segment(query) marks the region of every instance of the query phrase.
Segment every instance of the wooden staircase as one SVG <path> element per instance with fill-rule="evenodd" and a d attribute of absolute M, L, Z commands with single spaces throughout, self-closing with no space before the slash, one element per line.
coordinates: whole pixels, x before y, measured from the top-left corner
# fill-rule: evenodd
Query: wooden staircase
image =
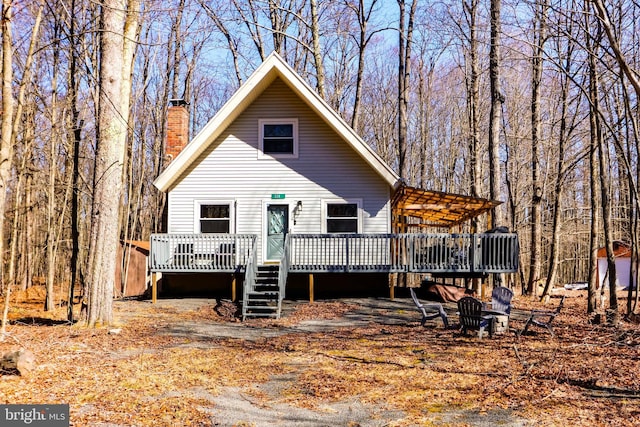
<path fill-rule="evenodd" d="M 257 266 L 254 283 L 245 282 L 245 286 L 244 299 L 242 305 L 242 316 L 243 320 L 250 317 L 257 318 L 279 318 L 281 311 L 281 303 L 282 299 L 280 294 L 279 275 L 279 265 Z"/>

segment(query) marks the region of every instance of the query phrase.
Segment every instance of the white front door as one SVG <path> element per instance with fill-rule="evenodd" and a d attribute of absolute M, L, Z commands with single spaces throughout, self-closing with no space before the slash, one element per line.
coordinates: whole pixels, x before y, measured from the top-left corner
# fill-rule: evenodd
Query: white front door
<path fill-rule="evenodd" d="M 285 239 L 287 233 L 289 228 L 289 208 L 288 204 L 266 204 L 265 231 L 265 261 L 280 261 L 282 257 Z"/>

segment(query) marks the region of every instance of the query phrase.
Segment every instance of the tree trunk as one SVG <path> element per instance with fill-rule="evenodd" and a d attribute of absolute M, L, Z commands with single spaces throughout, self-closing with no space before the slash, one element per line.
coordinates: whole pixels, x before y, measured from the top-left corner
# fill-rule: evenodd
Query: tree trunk
<path fill-rule="evenodd" d="M 35 127 L 33 123 L 29 123 L 24 131 L 23 141 L 25 141 L 25 147 L 23 151 L 22 162 L 19 170 L 18 183 L 16 187 L 16 194 L 14 208 L 14 218 L 12 230 L 11 246 L 8 281 L 14 284 L 17 283 L 17 279 L 16 270 L 18 245 L 19 239 L 18 232 L 20 231 L 19 222 L 20 217 L 19 212 L 22 207 L 22 202 L 25 192 L 25 182 L 27 173 L 26 168 L 27 163 L 30 159 L 33 141 L 34 141 L 33 135 Z M 21 123 L 24 119 L 23 111 L 25 104 L 26 89 L 31 82 L 31 70 L 34 53 L 38 39 L 40 25 L 42 16 L 43 2 L 41 2 L 38 9 L 32 31 L 30 42 L 23 73 L 20 83 L 12 129 L 12 146 L 15 146 L 17 137 Z M 23 259 L 27 254 L 23 253 Z"/>
<path fill-rule="evenodd" d="M 365 60 L 365 51 L 370 38 L 367 34 L 367 28 L 370 17 L 377 0 L 373 0 L 367 10 L 364 9 L 364 2 L 359 2 L 357 6 L 349 2 L 345 4 L 353 9 L 357 16 L 359 25 L 358 46 L 358 65 L 356 79 L 354 100 L 352 114 L 351 127 L 359 133 L 360 117 L 360 111 L 364 78 Z"/>
<path fill-rule="evenodd" d="M 318 11 L 317 0 L 310 0 L 310 9 L 312 20 L 311 26 L 313 47 L 313 56 L 316 70 L 317 90 L 320 96 L 324 99 L 325 97 L 325 86 L 324 69 L 320 44 L 320 33 L 318 15 Z"/>
<path fill-rule="evenodd" d="M 551 239 L 547 277 L 542 296 L 548 295 L 550 289 L 554 286 L 557 281 L 558 269 L 560 254 L 562 203 L 566 181 L 565 160 L 565 147 L 571 132 L 568 128 L 569 110 L 569 87 L 572 77 L 572 71 L 573 59 L 572 54 L 574 47 L 570 41 L 564 53 L 564 75 L 561 76 L 561 83 L 560 106 L 561 111 L 560 118 L 560 126 L 558 134 L 558 158 L 556 164 L 556 168 L 555 197 L 553 211 L 553 220 L 551 234 Z M 570 34 L 573 26 L 570 21 L 563 25 Z"/>
<path fill-rule="evenodd" d="M 499 153 L 500 141 L 500 134 L 502 114 L 502 105 L 505 99 L 501 89 L 500 56 L 501 40 L 500 42 L 501 28 L 501 0 L 490 0 L 490 24 L 491 28 L 490 33 L 490 43 L 489 66 L 490 82 L 491 102 L 489 124 L 489 176 L 490 198 L 494 200 L 500 200 L 501 196 L 502 178 Z M 505 219 L 502 208 L 499 206 L 494 208 L 493 215 L 494 225 L 501 225 Z"/>
<path fill-rule="evenodd" d="M 531 237 L 529 275 L 527 283 L 527 294 L 533 294 L 537 292 L 537 283 L 540 278 L 541 264 L 542 226 L 541 221 L 541 206 L 543 190 L 539 172 L 539 157 L 538 148 L 541 143 L 541 117 L 540 108 L 542 75 L 544 63 L 543 57 L 546 38 L 546 21 L 547 7 L 546 0 L 537 0 L 535 5 L 534 38 L 532 64 L 532 79 L 531 86 L 532 90 L 531 113 L 531 162 L 532 184 L 531 217 Z"/>
<path fill-rule="evenodd" d="M 125 154 L 125 141 L 127 133 L 127 110 L 123 110 L 123 105 L 128 101 L 122 99 L 123 71 L 126 67 L 127 60 L 123 57 L 124 51 L 123 29 L 125 5 L 124 0 L 104 0 L 101 9 L 102 32 L 100 36 L 100 68 L 97 143 L 93 185 L 94 191 L 91 219 L 92 225 L 90 233 L 89 266 L 87 281 L 88 288 L 87 315 L 86 323 L 91 326 L 112 324 L 112 303 L 114 291 L 116 256 L 119 240 L 119 211 L 123 182 L 123 158 Z"/>
<path fill-rule="evenodd" d="M 480 197 L 480 162 L 478 161 L 480 144 L 479 120 L 478 116 L 479 104 L 479 74 L 478 51 L 477 24 L 476 24 L 478 4 L 478 0 L 463 1 L 463 4 L 469 25 L 469 33 L 468 76 L 466 77 L 467 87 L 467 111 L 469 131 L 469 169 L 470 189 L 472 197 Z M 472 228 L 477 229 L 477 221 L 474 217 L 472 221 Z"/>
<path fill-rule="evenodd" d="M 80 237 L 78 223 L 80 213 L 79 212 L 80 194 L 79 190 L 80 178 L 79 166 L 82 124 L 79 119 L 78 92 L 78 86 L 76 81 L 77 59 L 77 51 L 73 47 L 69 53 L 70 61 L 68 78 L 69 82 L 69 94 L 71 114 L 69 128 L 73 130 L 71 134 L 72 160 L 71 168 L 72 172 L 71 182 L 72 190 L 70 219 L 71 237 L 70 274 L 70 283 L 68 291 L 67 320 L 71 322 L 75 321 L 73 312 L 75 291 L 78 280 L 78 264 L 80 245 L 79 239 Z M 76 45 L 78 36 L 75 30 L 75 0 L 71 0 L 71 15 L 69 32 L 72 47 Z"/>
<path fill-rule="evenodd" d="M 407 148 L 408 114 L 409 89 L 410 77 L 410 65 L 414 18 L 417 6 L 417 0 L 413 0 L 409 13 L 407 27 L 405 31 L 405 0 L 398 0 L 398 4 L 400 9 L 399 34 L 399 55 L 398 78 L 398 171 L 401 178 L 408 179 Z"/>
<path fill-rule="evenodd" d="M 599 161 L 598 165 L 599 169 L 601 197 L 601 206 L 603 218 L 603 228 L 607 258 L 607 273 L 609 285 L 609 307 L 611 316 L 607 316 L 608 320 L 615 325 L 618 323 L 617 284 L 617 275 L 613 243 L 613 235 L 611 213 L 612 208 L 611 201 L 610 176 L 608 172 L 611 166 L 607 147 L 601 133 L 598 128 L 597 133 Z"/>
<path fill-rule="evenodd" d="M 586 27 L 586 42 L 589 55 L 588 61 L 589 67 L 589 89 L 590 109 L 589 113 L 590 135 L 590 152 L 589 159 L 590 175 L 591 209 L 590 247 L 588 297 L 587 314 L 595 313 L 597 309 L 597 292 L 599 280 L 597 270 L 597 263 L 599 220 L 598 210 L 600 209 L 600 184 L 598 168 L 598 148 L 600 144 L 600 127 L 598 105 L 598 88 L 596 63 L 597 59 L 594 49 L 596 44 L 592 42 L 592 36 L 590 33 L 589 14 L 585 12 Z"/>
<path fill-rule="evenodd" d="M 2 34 L 2 105 L 0 145 L 0 254 L 4 254 L 5 246 L 4 232 L 5 228 L 5 214 L 8 190 L 7 186 L 11 179 L 11 173 L 13 154 L 12 139 L 14 102 L 12 90 L 13 71 L 12 73 L 13 58 L 12 35 L 12 0 L 3 0 L 1 20 Z M 5 301 L 0 329 L 0 342 L 4 339 L 6 328 L 11 290 L 11 283 L 4 280 L 4 259 L 0 256 L 0 281 L 3 285 Z"/>
<path fill-rule="evenodd" d="M 57 155 L 58 133 L 58 110 L 57 95 L 52 96 L 51 115 L 51 137 L 49 143 L 49 153 L 50 157 L 49 170 L 49 177 L 47 191 L 48 196 L 47 207 L 47 234 L 46 257 L 47 261 L 46 282 L 46 297 L 44 307 L 45 311 L 49 311 L 54 309 L 53 295 L 56 265 L 55 236 L 55 226 L 56 220 L 55 216 L 56 196 L 56 178 L 58 171 L 56 159 Z M 54 75 L 52 81 L 52 91 L 55 95 L 58 90 L 58 74 L 60 53 L 56 50 L 53 56 L 53 65 Z"/>

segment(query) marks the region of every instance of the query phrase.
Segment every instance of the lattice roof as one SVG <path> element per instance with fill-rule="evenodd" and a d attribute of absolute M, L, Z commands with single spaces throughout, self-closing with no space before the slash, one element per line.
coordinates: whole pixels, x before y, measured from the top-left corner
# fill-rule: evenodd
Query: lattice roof
<path fill-rule="evenodd" d="M 403 216 L 418 219 L 421 223 L 412 225 L 443 227 L 453 227 L 491 210 L 503 202 L 455 194 L 421 189 L 408 186 L 402 186 L 395 193 L 392 205 L 395 217 Z"/>

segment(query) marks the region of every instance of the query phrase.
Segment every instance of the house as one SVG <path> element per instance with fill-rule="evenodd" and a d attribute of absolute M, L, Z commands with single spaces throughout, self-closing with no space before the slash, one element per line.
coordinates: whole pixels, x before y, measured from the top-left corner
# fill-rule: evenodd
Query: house
<path fill-rule="evenodd" d="M 388 288 L 388 273 L 407 271 L 477 273 L 515 271 L 517 267 L 517 238 L 513 235 L 483 235 L 403 233 L 426 225 L 450 227 L 493 208 L 498 202 L 413 188 L 403 185 L 401 179 L 277 53 L 272 53 L 191 141 L 186 141 L 188 117 L 184 104 L 175 100 L 169 108 L 166 154 L 172 160 L 153 184 L 167 195 L 167 233 L 151 235 L 151 272 L 163 274 L 163 290 L 199 286 L 208 289 L 225 276 L 235 300 L 238 282 L 243 282 L 243 313 L 261 315 L 258 306 L 274 307 L 278 317 L 280 300 L 294 288 L 294 282 L 305 279 L 312 300 L 319 279 L 343 289 L 363 284 L 383 283 Z M 358 280 L 338 280 L 358 272 Z M 219 276 L 202 280 L 203 274 Z M 494 252 L 494 259 L 485 258 Z"/>
<path fill-rule="evenodd" d="M 614 241 L 613 246 L 615 259 L 616 275 L 616 283 L 618 288 L 623 289 L 628 289 L 630 281 L 631 255 L 631 248 L 627 243 L 619 241 Z M 599 288 L 608 287 L 608 269 L 606 247 L 598 248 L 597 258 L 598 284 Z"/>

